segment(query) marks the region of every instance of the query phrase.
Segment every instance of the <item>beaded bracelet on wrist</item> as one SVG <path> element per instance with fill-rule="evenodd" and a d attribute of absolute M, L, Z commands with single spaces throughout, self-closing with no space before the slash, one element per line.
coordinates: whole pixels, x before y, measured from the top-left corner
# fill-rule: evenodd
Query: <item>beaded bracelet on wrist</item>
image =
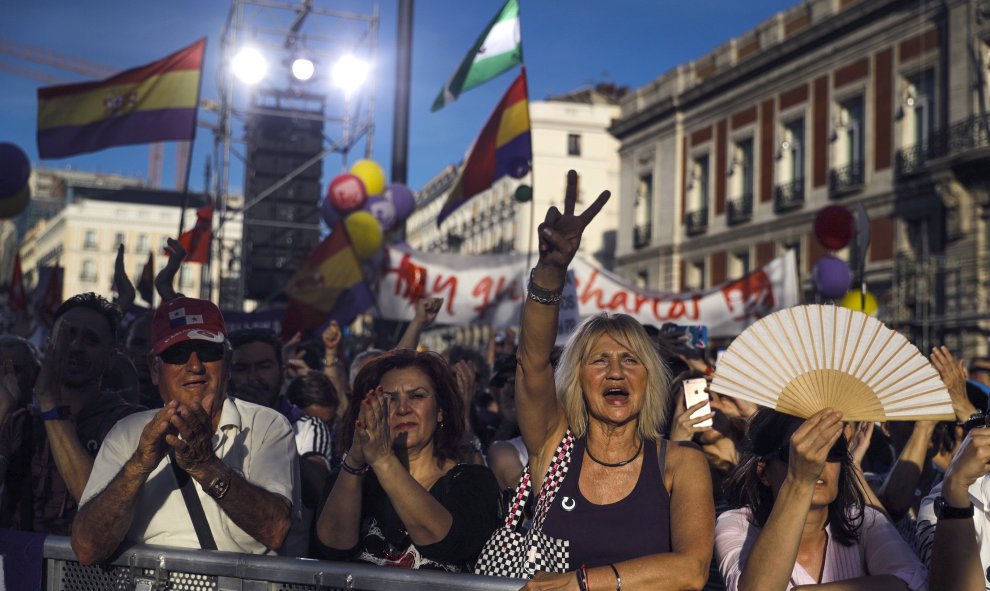
<path fill-rule="evenodd" d="M 527 289 L 529 299 L 541 304 L 548 305 L 557 305 L 560 301 L 563 289 L 555 290 L 546 289 L 537 285 L 534 280 L 535 272 L 535 268 L 531 270 Z"/>
<path fill-rule="evenodd" d="M 370 470 L 370 466 L 366 463 L 362 466 L 358 468 L 350 467 L 346 462 L 347 456 L 345 453 L 342 458 L 340 468 L 345 472 L 352 475 L 358 476 L 362 476 Z"/>

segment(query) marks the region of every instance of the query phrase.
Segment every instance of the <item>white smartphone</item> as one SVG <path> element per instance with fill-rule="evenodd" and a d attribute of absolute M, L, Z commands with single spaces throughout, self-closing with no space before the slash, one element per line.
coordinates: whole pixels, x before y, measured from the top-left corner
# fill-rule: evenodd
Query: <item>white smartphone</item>
<path fill-rule="evenodd" d="M 708 381 L 704 378 L 688 379 L 683 382 L 683 386 L 685 399 L 685 408 L 688 408 L 702 401 L 706 403 L 702 408 L 691 414 L 691 418 L 695 418 L 701 416 L 711 413 L 711 408 L 708 394 L 705 390 Z M 695 426 L 704 427 L 711 427 L 713 423 L 712 419 L 708 419 Z"/>

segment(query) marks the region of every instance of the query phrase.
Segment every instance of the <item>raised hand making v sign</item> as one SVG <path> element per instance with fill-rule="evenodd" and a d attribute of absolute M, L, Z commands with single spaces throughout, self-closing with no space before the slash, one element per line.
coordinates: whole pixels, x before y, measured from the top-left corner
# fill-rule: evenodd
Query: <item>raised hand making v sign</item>
<path fill-rule="evenodd" d="M 525 589 L 633 588 L 672 589 L 702 587 L 712 553 L 714 511 L 708 465 L 699 451 L 663 441 L 661 433 L 667 388 L 666 370 L 645 330 L 634 318 L 622 314 L 594 315 L 582 322 L 568 338 L 556 372 L 562 379 L 556 384 L 550 354 L 557 337 L 559 304 L 568 267 L 580 246 L 583 233 L 611 196 L 604 190 L 586 210 L 577 214 L 578 177 L 572 170 L 567 177 L 563 212 L 552 206 L 539 228 L 539 259 L 531 274 L 523 310 L 516 376 L 516 404 L 522 438 L 529 454 L 532 490 L 544 496 L 543 480 L 552 462 L 570 462 L 561 481 L 552 480 L 553 486 L 559 486 L 541 524 L 533 525 L 559 544 L 567 544 L 568 558 L 559 558 L 556 550 L 544 552 L 538 564 L 513 575 L 530 579 Z M 643 477 L 648 491 L 634 511 L 635 523 L 626 523 L 620 507 Z M 490 563 L 509 563 L 503 556 L 482 554 Z M 521 544 L 523 561 L 538 548 Z M 662 535 L 635 536 L 638 531 L 666 532 Z M 570 445 L 569 459 L 556 453 Z M 610 539 L 607 549 L 600 540 Z"/>
<path fill-rule="evenodd" d="M 563 285 L 567 268 L 578 250 L 584 230 L 602 209 L 610 197 L 610 192 L 606 190 L 601 193 L 592 205 L 579 215 L 574 214 L 578 191 L 578 174 L 572 170 L 567 173 L 567 182 L 564 200 L 564 212 L 562 213 L 554 206 L 549 209 L 543 222 L 539 227 L 539 260 L 532 277 L 537 285 L 546 289 L 555 290 Z"/>

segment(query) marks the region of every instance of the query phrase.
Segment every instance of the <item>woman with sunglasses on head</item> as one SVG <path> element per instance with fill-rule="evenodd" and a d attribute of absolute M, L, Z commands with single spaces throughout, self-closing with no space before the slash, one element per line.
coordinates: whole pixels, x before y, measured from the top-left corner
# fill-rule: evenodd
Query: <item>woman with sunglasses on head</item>
<path fill-rule="evenodd" d="M 842 413 L 824 409 L 806 420 L 761 408 L 750 420 L 745 451 L 726 485 L 730 501 L 740 508 L 723 513 L 716 523 L 715 546 L 727 590 L 778 591 L 811 588 L 835 590 L 927 590 L 927 571 L 882 512 L 866 505 L 849 456 L 843 432 Z"/>
<path fill-rule="evenodd" d="M 456 573 L 467 568 L 500 521 L 500 491 L 494 477 L 486 467 L 464 463 L 459 450 L 464 428 L 462 406 L 452 371 L 439 355 L 395 348 L 370 362 L 357 375 L 354 387 L 355 396 L 341 438 L 349 447 L 315 529 L 325 557 L 330 560 L 355 560 L 379 565 L 444 570 Z"/>

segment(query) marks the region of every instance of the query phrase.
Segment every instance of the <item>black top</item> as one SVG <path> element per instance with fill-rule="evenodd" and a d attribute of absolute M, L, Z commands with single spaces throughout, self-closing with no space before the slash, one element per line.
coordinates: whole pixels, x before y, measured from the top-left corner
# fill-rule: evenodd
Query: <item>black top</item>
<path fill-rule="evenodd" d="M 617 502 L 601 505 L 588 501 L 580 491 L 579 480 L 585 455 L 586 441 L 583 437 L 576 440 L 570 465 L 543 523 L 542 532 L 551 537 L 569 541 L 570 568 L 575 569 L 583 564 L 591 568 L 653 554 L 671 552 L 670 515 L 670 498 L 663 480 L 666 446 L 664 442 L 645 441 L 642 464 L 637 482 L 630 494 Z"/>
<path fill-rule="evenodd" d="M 419 569 L 431 569 L 455 572 L 466 570 L 476 559 L 484 544 L 503 521 L 500 493 L 496 479 L 489 469 L 483 466 L 462 464 L 456 466 L 438 480 L 429 491 L 452 515 L 453 521 L 447 536 L 435 544 L 415 546 L 373 472 L 369 472 L 362 483 L 362 510 L 358 544 L 350 550 L 337 550 L 321 545 L 320 554 L 327 560 L 350 560 L 382 565 Z"/>

